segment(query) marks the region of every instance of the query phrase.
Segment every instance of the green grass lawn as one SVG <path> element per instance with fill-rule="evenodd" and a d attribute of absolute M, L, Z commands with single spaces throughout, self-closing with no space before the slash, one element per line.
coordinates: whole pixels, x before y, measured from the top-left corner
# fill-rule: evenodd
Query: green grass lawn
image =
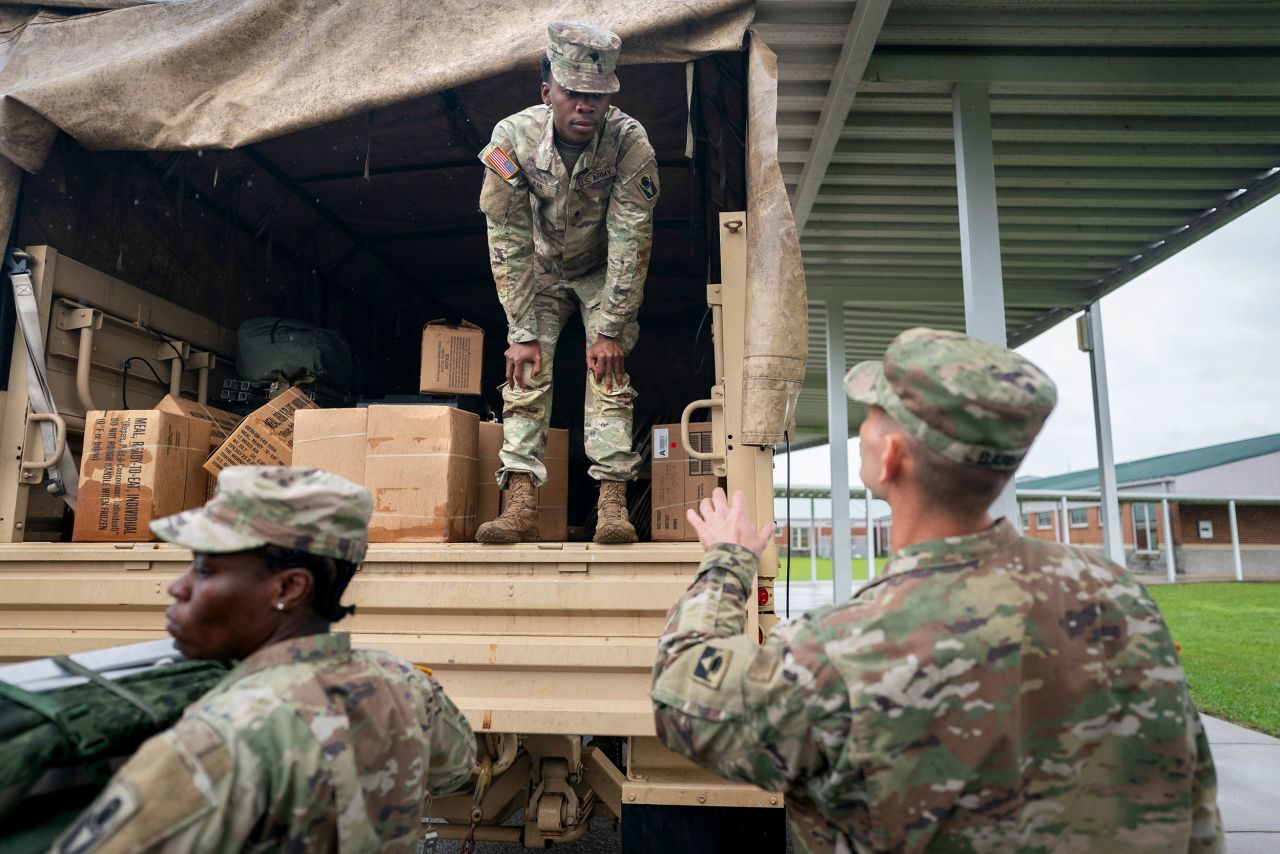
<path fill-rule="evenodd" d="M 1202 712 L 1280 737 L 1280 584 L 1216 583 L 1149 587 L 1164 615 L 1176 642 L 1181 645 L 1181 656 L 1195 704 Z"/>
<path fill-rule="evenodd" d="M 795 554 L 791 559 L 792 581 L 809 581 L 810 565 L 810 559 L 808 555 Z M 828 558 L 818 558 L 816 580 L 823 580 L 830 581 L 832 577 L 832 560 Z M 852 577 L 856 580 L 867 580 L 866 558 L 853 558 L 852 563 Z M 777 581 L 784 581 L 787 576 L 787 564 L 785 556 L 783 556 Z M 876 559 L 877 577 L 881 575 L 886 558 L 881 557 Z"/>

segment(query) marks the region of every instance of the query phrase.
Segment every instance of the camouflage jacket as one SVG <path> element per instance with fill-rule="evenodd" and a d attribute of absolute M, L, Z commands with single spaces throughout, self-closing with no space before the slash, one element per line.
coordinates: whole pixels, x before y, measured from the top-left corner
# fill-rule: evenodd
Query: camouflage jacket
<path fill-rule="evenodd" d="M 723 776 L 786 793 L 798 850 L 816 851 L 1220 851 L 1223 847 L 1213 762 L 1172 641 L 1158 610 L 1141 585 L 1125 570 L 1086 550 L 1022 538 L 1006 520 L 979 534 L 922 543 L 894 554 L 882 578 L 861 588 L 849 602 L 816 610 L 775 629 L 762 645 L 742 634 L 757 558 L 747 550 L 726 544 L 710 550 L 694 583 L 674 610 L 659 643 L 652 693 L 659 736 L 667 746 Z"/>
<path fill-rule="evenodd" d="M 652 243 L 652 214 L 659 192 L 656 157 L 641 123 L 615 108 L 609 108 L 600 129 L 578 159 L 570 176 L 555 146 L 551 109 L 537 105 L 500 121 L 494 130 L 491 143 L 479 155 L 487 167 L 479 205 L 487 217 L 491 267 L 501 302 L 507 315 L 509 342 L 537 341 L 537 324 L 533 311 L 534 294 L 604 269 L 604 288 L 578 293 L 584 303 L 600 300 L 599 332 L 615 339 L 636 318 L 641 304 Z"/>
<path fill-rule="evenodd" d="M 267 646 L 251 655 L 185 713 L 176 726 L 146 742 L 52 849 L 56 852 L 172 851 L 177 852 L 308 851 L 370 852 L 414 850 L 426 794 L 455 791 L 469 782 L 475 760 L 475 740 L 468 723 L 434 680 L 399 658 L 377 650 L 351 650 L 346 634 L 319 634 Z"/>

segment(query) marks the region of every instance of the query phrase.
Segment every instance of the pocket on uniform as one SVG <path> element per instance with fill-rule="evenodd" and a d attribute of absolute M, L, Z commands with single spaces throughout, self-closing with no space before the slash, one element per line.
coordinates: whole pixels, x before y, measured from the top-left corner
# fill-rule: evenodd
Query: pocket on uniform
<path fill-rule="evenodd" d="M 515 187 L 487 168 L 480 198 L 480 210 L 496 224 L 503 225 L 508 221 L 515 194 Z"/>

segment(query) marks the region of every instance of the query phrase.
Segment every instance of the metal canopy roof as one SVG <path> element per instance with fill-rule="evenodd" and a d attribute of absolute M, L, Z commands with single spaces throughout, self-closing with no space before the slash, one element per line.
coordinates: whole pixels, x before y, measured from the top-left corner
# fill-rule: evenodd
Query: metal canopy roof
<path fill-rule="evenodd" d="M 779 125 L 781 160 L 797 217 L 811 301 L 808 375 L 798 410 L 798 446 L 826 440 L 825 299 L 842 300 L 849 362 L 878 357 L 897 332 L 915 325 L 965 329 L 951 91 L 957 82 L 979 82 L 989 86 L 1008 341 L 1016 347 L 1280 191 L 1280 15 L 1280 4 L 1270 0 L 1129 2 L 1125 0 L 860 0 L 759 0 L 755 29 L 779 55 Z M 851 426 L 861 421 L 861 408 L 850 406 Z"/>

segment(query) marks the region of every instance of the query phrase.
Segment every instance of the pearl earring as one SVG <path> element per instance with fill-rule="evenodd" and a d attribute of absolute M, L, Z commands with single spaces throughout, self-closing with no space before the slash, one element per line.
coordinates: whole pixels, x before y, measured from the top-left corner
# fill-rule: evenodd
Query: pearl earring
<path fill-rule="evenodd" d="M 277 611 L 283 611 L 285 607 L 283 603 L 276 603 L 275 607 Z"/>

